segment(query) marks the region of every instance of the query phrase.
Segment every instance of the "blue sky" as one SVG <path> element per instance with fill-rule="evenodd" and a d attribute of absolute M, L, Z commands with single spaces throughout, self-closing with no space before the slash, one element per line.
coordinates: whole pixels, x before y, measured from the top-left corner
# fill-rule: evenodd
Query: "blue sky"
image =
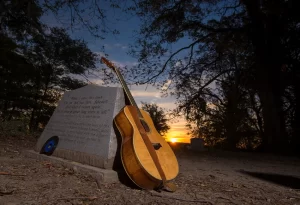
<path fill-rule="evenodd" d="M 141 24 L 138 18 L 117 12 L 104 5 L 107 10 L 106 14 L 108 20 L 107 24 L 111 30 L 117 29 L 120 33 L 116 35 L 106 35 L 104 40 L 93 37 L 87 29 L 73 30 L 74 31 L 69 30 L 69 34 L 74 38 L 84 39 L 87 43 L 89 48 L 94 52 L 102 55 L 102 48 L 104 45 L 105 53 L 109 55 L 108 59 L 120 66 L 131 66 L 138 61 L 127 54 L 130 44 L 133 44 L 135 39 L 134 35 L 137 35 L 133 32 L 139 29 L 140 24 Z M 152 103 L 157 103 L 161 107 L 167 109 L 171 109 L 175 108 L 175 99 L 171 97 L 163 98 L 160 95 L 160 91 L 156 88 L 150 85 L 144 85 L 136 86 L 134 85 L 129 88 L 139 106 L 141 101 Z M 183 117 L 169 123 L 171 129 L 169 133 L 171 137 L 182 137 L 186 136 L 185 122 Z M 61 26 L 65 27 L 62 23 L 58 22 L 53 14 L 50 13 L 42 17 L 42 22 L 50 26 Z M 102 80 L 98 78 L 89 79 L 94 83 L 101 84 Z M 70 17 L 70 13 L 64 12 L 60 18 L 66 19 Z M 189 40 L 184 41 L 178 43 L 174 48 L 181 46 Z M 71 21 L 66 21 L 67 25 Z M 119 17 L 119 20 L 114 20 Z M 117 84 L 112 86 L 118 86 Z"/>

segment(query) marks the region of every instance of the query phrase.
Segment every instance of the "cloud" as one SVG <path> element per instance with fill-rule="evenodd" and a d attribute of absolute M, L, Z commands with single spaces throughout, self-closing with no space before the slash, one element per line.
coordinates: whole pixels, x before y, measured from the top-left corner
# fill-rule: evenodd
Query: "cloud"
<path fill-rule="evenodd" d="M 113 45 L 109 44 L 105 44 L 103 45 L 106 50 L 112 50 L 113 49 Z"/>
<path fill-rule="evenodd" d="M 175 102 L 173 101 L 169 102 L 159 102 L 157 103 L 158 105 L 159 106 L 166 109 L 174 109 L 176 106 Z M 162 99 L 162 101 L 167 100 L 169 99 Z"/>
<path fill-rule="evenodd" d="M 125 45 L 119 43 L 115 43 L 117 44 L 114 44 L 114 47 L 123 49 L 124 50 L 128 48 L 128 47 L 129 46 Z"/>
<path fill-rule="evenodd" d="M 100 51 L 95 51 L 97 52 L 92 52 L 99 56 L 104 57 L 102 56 L 106 56 L 106 54 L 105 53 Z"/>
<path fill-rule="evenodd" d="M 128 46 L 123 44 L 117 43 L 113 44 L 104 44 L 104 48 L 108 50 L 120 49 L 125 50 L 129 47 Z"/>
<path fill-rule="evenodd" d="M 122 68 L 127 66 L 132 67 L 130 66 L 134 66 L 138 64 L 136 61 L 116 61 L 112 59 L 107 59 L 114 64 L 117 68 Z M 105 56 L 105 53 L 101 52 L 93 52 L 100 55 L 101 56 Z"/>
<path fill-rule="evenodd" d="M 91 82 L 98 85 L 103 85 L 104 83 L 104 81 L 100 79 L 90 79 Z"/>
<path fill-rule="evenodd" d="M 130 67 L 138 64 L 136 63 L 138 62 L 127 61 L 123 61 L 123 62 L 111 60 L 111 61 L 115 66 L 119 67 L 123 67 L 130 66 Z"/>
<path fill-rule="evenodd" d="M 164 90 L 164 91 L 168 89 L 168 88 L 172 82 L 172 80 L 167 80 L 167 82 L 163 85 L 162 90 Z"/>
<path fill-rule="evenodd" d="M 178 61 L 175 63 L 175 67 L 180 67 L 182 65 L 181 61 Z"/>
<path fill-rule="evenodd" d="M 152 92 L 140 90 L 135 90 L 131 91 L 131 92 L 134 97 L 155 97 L 157 96 L 157 92 L 153 92 L 152 90 Z"/>

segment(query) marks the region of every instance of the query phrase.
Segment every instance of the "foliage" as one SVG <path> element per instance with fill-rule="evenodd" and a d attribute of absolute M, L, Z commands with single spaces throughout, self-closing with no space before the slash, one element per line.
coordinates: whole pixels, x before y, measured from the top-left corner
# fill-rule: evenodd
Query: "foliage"
<path fill-rule="evenodd" d="M 163 136 L 167 133 L 170 128 L 170 127 L 167 123 L 168 119 L 166 118 L 166 114 L 162 108 L 161 108 L 156 104 L 151 104 L 144 102 L 142 102 L 142 106 L 141 109 L 147 111 L 150 115 L 153 121 L 155 127 L 158 132 Z"/>
<path fill-rule="evenodd" d="M 247 142 L 246 148 L 256 148 L 260 142 L 260 149 L 271 151 L 289 150 L 295 143 L 299 146 L 300 139 L 296 135 L 300 129 L 295 127 L 295 122 L 299 123 L 299 87 L 296 82 L 299 77 L 299 52 L 295 45 L 299 45 L 299 18 L 296 14 L 296 1 L 289 0 L 265 1 L 236 0 L 226 1 L 222 0 L 190 1 L 179 0 L 173 1 L 142 0 L 138 2 L 133 10 L 141 19 L 143 23 L 136 41 L 132 48 L 131 54 L 139 59 L 139 64 L 130 71 L 132 80 L 139 76 L 139 83 L 156 83 L 162 85 L 169 80 L 173 81 L 169 88 L 177 99 L 178 106 L 176 113 L 184 113 L 195 136 L 203 135 L 208 140 L 218 142 L 232 150 L 243 142 Z"/>
<path fill-rule="evenodd" d="M 27 1 L 5 1 L 1 3 L 1 12 L 4 16 L 1 18 L 0 43 L 0 83 L 1 87 L 0 96 L 0 116 L 2 121 L 26 119 L 30 130 L 34 130 L 45 125 L 54 111 L 56 104 L 64 91 L 79 88 L 87 83 L 79 79 L 79 75 L 84 75 L 87 71 L 95 69 L 96 55 L 91 52 L 84 41 L 72 39 L 63 28 L 49 28 L 40 22 L 40 18 L 43 13 L 43 8 L 35 1 L 29 0 Z"/>

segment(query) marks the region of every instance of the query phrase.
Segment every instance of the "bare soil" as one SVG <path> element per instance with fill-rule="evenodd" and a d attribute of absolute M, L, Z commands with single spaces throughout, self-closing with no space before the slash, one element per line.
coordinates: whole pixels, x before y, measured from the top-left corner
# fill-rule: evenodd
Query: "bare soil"
<path fill-rule="evenodd" d="M 194 153 L 186 151 L 177 152 L 178 159 L 180 166 L 180 173 L 174 181 L 179 188 L 175 193 L 148 191 L 140 190 L 121 183 L 107 184 L 97 184 L 95 180 L 89 176 L 74 173 L 74 171 L 57 164 L 26 158 L 22 155 L 22 150 L 34 148 L 36 140 L 27 137 L 22 139 L 10 137 L 11 138 L 1 138 L 0 147 L 0 205 L 39 205 L 43 204 L 48 205 L 59 204 L 63 205 L 130 204 L 173 204 L 217 204 L 221 205 L 230 204 L 264 204 L 293 205 L 300 204 L 300 159 L 295 157 L 274 156 L 266 154 L 248 153 L 238 153 L 219 151 Z"/>

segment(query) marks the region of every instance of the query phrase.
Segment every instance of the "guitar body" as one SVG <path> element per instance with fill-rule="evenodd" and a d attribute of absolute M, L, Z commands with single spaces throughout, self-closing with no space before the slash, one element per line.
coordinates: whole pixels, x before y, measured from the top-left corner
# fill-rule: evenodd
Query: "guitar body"
<path fill-rule="evenodd" d="M 140 133 L 146 130 L 142 130 L 136 122 L 136 120 L 140 120 L 137 114 L 137 110 L 133 105 L 128 105 L 123 108 L 114 119 L 115 124 L 122 138 L 121 151 L 121 159 L 125 170 L 127 174 L 134 183 L 141 188 L 146 189 L 154 189 L 161 185 L 162 179 L 148 150 Z M 178 175 L 179 169 L 177 159 L 172 149 L 162 136 L 158 133 L 151 118 L 147 112 L 140 110 L 143 117 L 143 120 L 147 125 L 149 129 L 146 133 L 152 143 L 160 145 L 156 147 L 156 153 L 167 180 L 172 180 Z"/>

